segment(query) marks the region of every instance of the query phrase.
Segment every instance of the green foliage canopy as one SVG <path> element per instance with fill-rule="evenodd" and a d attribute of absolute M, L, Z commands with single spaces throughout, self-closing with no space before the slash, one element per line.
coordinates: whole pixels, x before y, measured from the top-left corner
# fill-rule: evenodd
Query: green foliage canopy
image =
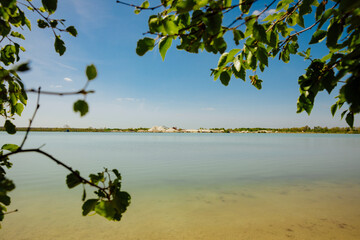
<path fill-rule="evenodd" d="M 216 54 L 221 54 L 216 68 L 211 69 L 211 74 L 216 81 L 219 77 L 222 84 L 228 86 L 232 76 L 243 80 L 250 79 L 251 84 L 260 90 L 262 81 L 256 73 L 257 70 L 264 71 L 268 66 L 269 58 L 278 58 L 285 63 L 289 63 L 292 55 L 297 54 L 309 61 L 309 65 L 303 75 L 298 80 L 300 95 L 297 102 L 297 113 L 304 112 L 311 113 L 317 93 L 325 90 L 329 93 L 340 84 L 337 100 L 330 110 L 333 115 L 346 104 L 341 116 L 345 118 L 349 126 L 353 127 L 354 115 L 360 112 L 360 6 L 360 2 L 351 0 L 277 0 L 261 1 L 266 6 L 260 11 L 253 7 L 255 0 L 161 0 L 161 4 L 151 7 L 146 0 L 141 6 L 135 6 L 135 14 L 148 9 L 159 11 L 148 19 L 148 34 L 154 38 L 148 36 L 138 41 L 136 52 L 141 56 L 153 49 L 157 44 L 163 60 L 173 40 L 178 39 L 177 49 L 193 53 L 205 51 Z M 326 42 L 328 54 L 320 58 L 313 59 L 311 55 L 311 48 L 320 45 L 322 41 Z M 312 37 L 309 43 L 310 47 L 306 49 L 300 45 L 300 39 L 305 32 L 312 32 Z M 240 10 L 231 23 L 225 24 L 223 20 L 225 15 L 236 9 Z M 240 47 L 228 50 L 228 43 L 225 39 L 226 33 L 231 33 L 235 45 Z M 304 17 L 313 21 L 305 25 Z M 116 1 L 121 4 L 130 5 L 120 1 Z"/>

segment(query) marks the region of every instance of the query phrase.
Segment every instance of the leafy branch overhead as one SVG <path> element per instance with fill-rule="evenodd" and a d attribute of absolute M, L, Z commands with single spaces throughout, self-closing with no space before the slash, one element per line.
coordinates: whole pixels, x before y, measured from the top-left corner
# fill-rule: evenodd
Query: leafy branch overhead
<path fill-rule="evenodd" d="M 215 81 L 219 78 L 224 85 L 228 85 L 232 77 L 239 78 L 243 80 L 250 79 L 251 84 L 260 90 L 262 81 L 256 75 L 256 70 L 264 71 L 269 65 L 269 58 L 277 58 L 285 63 L 289 63 L 292 55 L 298 55 L 309 61 L 309 65 L 305 72 L 299 79 L 300 94 L 297 104 L 297 113 L 305 111 L 310 114 L 314 104 L 317 93 L 324 90 L 331 93 L 335 87 L 339 86 L 339 94 L 336 102 L 331 108 L 332 115 L 345 104 L 347 108 L 342 114 L 349 125 L 353 127 L 354 115 L 360 113 L 360 82 L 359 78 L 360 62 L 360 2 L 351 0 L 271 0 L 267 1 L 243 0 L 236 1 L 226 0 L 162 0 L 160 5 L 153 6 L 147 1 L 138 6 L 120 1 L 116 3 L 133 7 L 136 13 L 146 10 L 150 10 L 155 13 L 149 17 L 148 22 L 149 29 L 146 37 L 138 41 L 136 52 L 140 57 L 157 45 L 163 60 L 172 43 L 177 42 L 177 49 L 193 53 L 205 51 L 216 54 L 221 54 L 217 67 L 210 70 Z M 327 46 L 328 54 L 314 60 L 310 54 L 312 48 L 318 45 Z M 303 33 L 310 32 L 312 35 L 311 39 L 306 39 Z M 239 45 L 239 48 L 228 50 L 228 45 Z M 255 1 L 258 9 L 260 4 L 265 4 L 260 11 L 254 7 Z M 226 34 L 232 34 L 233 43 L 229 43 L 230 36 L 225 38 Z M 305 47 L 299 44 L 308 41 Z"/>
<path fill-rule="evenodd" d="M 27 51 L 21 45 L 21 41 L 26 39 L 24 35 L 26 32 L 24 26 L 28 30 L 32 30 L 32 24 L 26 16 L 24 11 L 30 11 L 38 16 L 37 24 L 39 28 L 46 28 L 50 29 L 54 36 L 54 50 L 62 56 L 66 50 L 65 44 L 60 35 L 62 32 L 66 32 L 75 37 L 77 36 L 77 31 L 74 26 L 70 26 L 66 27 L 64 19 L 58 19 L 52 18 L 52 14 L 57 10 L 57 0 L 41 0 L 42 6 L 36 7 L 32 1 L 28 0 L 19 1 L 13 0 L 6 1 L 0 1 L 0 91 L 0 115 L 6 119 L 5 123 L 5 127 L 9 133 L 13 134 L 16 132 L 15 127 L 10 120 L 16 115 L 21 116 L 23 110 L 27 103 L 27 94 L 23 83 L 18 73 L 24 72 L 30 69 L 27 63 L 23 63 L 17 66 L 13 65 L 20 61 L 21 52 Z M 36 92 L 35 89 L 29 92 Z"/>

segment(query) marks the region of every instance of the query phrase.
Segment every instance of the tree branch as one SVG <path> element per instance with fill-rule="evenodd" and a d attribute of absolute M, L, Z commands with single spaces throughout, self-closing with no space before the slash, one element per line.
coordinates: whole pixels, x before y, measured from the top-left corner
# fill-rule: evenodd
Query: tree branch
<path fill-rule="evenodd" d="M 85 89 L 81 89 L 81 90 L 73 92 L 58 92 L 46 91 L 42 91 L 41 94 L 52 95 L 62 96 L 67 95 L 74 95 L 81 94 L 85 95 L 90 93 L 94 93 L 96 91 L 92 90 L 86 91 Z M 33 89 L 28 89 L 24 91 L 27 91 L 25 92 L 32 93 L 37 93 L 37 90 Z"/>
<path fill-rule="evenodd" d="M 144 10 L 154 10 L 163 6 L 162 4 L 158 5 L 158 6 L 146 8 L 136 5 L 121 1 L 117 0 L 116 3 L 117 3 L 131 7 L 133 7 L 137 9 Z"/>
<path fill-rule="evenodd" d="M 0 215 L 4 215 L 13 213 L 18 212 L 18 209 L 15 209 L 15 210 L 3 213 L 0 212 Z"/>
<path fill-rule="evenodd" d="M 9 157 L 9 156 L 20 153 L 33 152 L 41 154 L 49 158 L 55 162 L 56 164 L 60 165 L 68 170 L 73 174 L 80 179 L 82 183 L 88 184 L 98 189 L 104 193 L 108 197 L 109 194 L 106 192 L 106 188 L 103 188 L 91 182 L 84 178 L 69 166 L 57 159 L 48 153 L 38 148 L 33 148 L 35 149 L 20 149 L 16 151 L 5 154 L 0 157 L 4 158 Z"/>
<path fill-rule="evenodd" d="M 19 148 L 21 150 L 26 141 L 31 128 L 32 123 L 40 106 L 39 104 L 41 88 L 40 86 L 38 89 L 38 94 L 36 106 L 35 110 L 32 117 L 29 121 L 29 125 L 27 129 L 26 133 L 22 142 Z"/>

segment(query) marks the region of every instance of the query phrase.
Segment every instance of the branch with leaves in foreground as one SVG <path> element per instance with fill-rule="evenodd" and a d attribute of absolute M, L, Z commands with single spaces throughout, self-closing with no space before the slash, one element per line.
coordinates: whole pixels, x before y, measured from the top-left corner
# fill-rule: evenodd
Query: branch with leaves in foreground
<path fill-rule="evenodd" d="M 101 172 L 89 175 L 89 180 L 83 177 L 78 170 L 75 170 L 71 167 L 40 148 L 23 149 L 23 147 L 31 130 L 31 126 L 40 107 L 40 95 L 44 94 L 39 87 L 37 91 L 37 103 L 32 117 L 29 121 L 29 125 L 22 141 L 20 145 L 12 144 L 4 144 L 0 151 L 0 221 L 3 221 L 5 215 L 13 212 L 17 212 L 17 209 L 12 211 L 7 212 L 7 208 L 11 202 L 11 198 L 6 194 L 16 188 L 12 180 L 6 178 L 6 172 L 4 168 L 10 169 L 13 166 L 8 157 L 18 154 L 31 152 L 41 154 L 66 169 L 71 173 L 66 176 L 66 184 L 70 189 L 79 185 L 83 185 L 83 190 L 82 201 L 84 202 L 82 206 L 82 214 L 85 216 L 92 212 L 101 215 L 109 220 L 120 221 L 124 212 L 125 212 L 130 203 L 131 197 L 127 192 L 121 190 L 121 175 L 117 169 L 109 170 L 106 168 Z M 90 81 L 96 78 L 97 72 L 94 65 L 89 65 L 86 70 L 88 80 L 83 88 L 76 92 L 65 93 L 45 92 L 45 94 L 58 95 L 83 94 L 85 97 L 88 92 L 86 89 Z M 74 112 L 79 111 L 82 117 L 88 112 L 88 106 L 85 100 L 78 100 L 74 105 Z M 87 199 L 85 185 L 95 188 L 95 197 Z M 8 127 L 6 131 L 12 133 L 13 129 Z"/>
<path fill-rule="evenodd" d="M 337 110 L 344 108 L 340 118 L 344 118 L 349 126 L 353 127 L 355 114 L 360 114 L 360 1 L 348 0 L 269 0 L 265 1 L 247 0 L 232 1 L 228 0 L 161 0 L 161 6 L 152 7 L 148 0 L 145 0 L 141 5 L 137 6 L 120 1 L 116 2 L 121 5 L 135 8 L 136 14 L 148 9 L 155 13 L 149 17 L 147 36 L 137 42 L 136 53 L 141 56 L 157 47 L 163 60 L 173 41 L 177 40 L 177 49 L 193 53 L 198 53 L 204 51 L 215 54 L 221 54 L 217 66 L 210 71 L 215 80 L 219 79 L 223 85 L 228 86 L 232 77 L 245 81 L 249 79 L 252 85 L 258 89 L 262 89 L 262 81 L 258 75 L 258 69 L 262 72 L 268 67 L 271 58 L 277 58 L 285 63 L 289 63 L 292 56 L 297 55 L 309 61 L 309 65 L 302 76 L 298 78 L 300 94 L 297 103 L 297 113 L 304 112 L 310 114 L 313 108 L 317 94 L 322 91 L 326 91 L 330 94 L 336 88 L 340 90 L 335 103 L 330 109 L 333 117 Z M 325 46 L 329 52 L 318 58 L 311 56 L 311 49 Z M 228 49 L 228 45 L 235 45 L 240 46 Z M 308 39 L 305 33 L 312 33 Z M 233 40 L 229 40 L 231 36 L 225 36 L 231 33 Z M 260 4 L 264 4 L 261 10 Z"/>

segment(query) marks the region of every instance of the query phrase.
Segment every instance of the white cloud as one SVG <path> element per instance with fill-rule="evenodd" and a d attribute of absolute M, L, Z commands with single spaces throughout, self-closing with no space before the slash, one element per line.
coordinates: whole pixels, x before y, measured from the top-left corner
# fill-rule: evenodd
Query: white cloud
<path fill-rule="evenodd" d="M 275 13 L 276 11 L 276 9 L 269 9 L 267 10 L 258 18 L 263 19 L 270 15 Z M 262 12 L 260 11 L 257 10 L 253 11 L 252 15 L 258 15 Z"/>
<path fill-rule="evenodd" d="M 65 77 L 64 80 L 68 82 L 72 82 L 73 80 L 71 78 Z"/>
<path fill-rule="evenodd" d="M 259 15 L 260 13 L 260 11 L 256 10 L 251 14 L 254 15 Z"/>
<path fill-rule="evenodd" d="M 274 14 L 276 11 L 276 9 L 270 9 L 265 12 L 268 16 L 269 15 Z"/>

